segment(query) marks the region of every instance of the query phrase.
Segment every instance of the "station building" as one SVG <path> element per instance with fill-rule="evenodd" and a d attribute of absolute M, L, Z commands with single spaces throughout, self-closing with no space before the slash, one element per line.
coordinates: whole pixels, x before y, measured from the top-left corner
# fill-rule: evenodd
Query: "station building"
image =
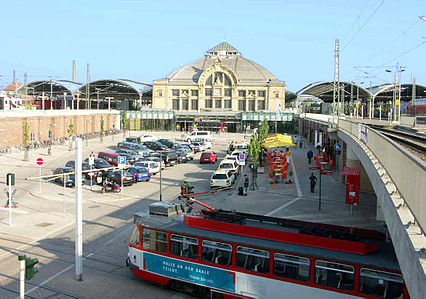
<path fill-rule="evenodd" d="M 222 127 L 229 132 L 240 131 L 247 126 L 254 125 L 263 120 L 284 122 L 293 120 L 293 115 L 289 113 L 275 113 L 279 109 L 284 110 L 286 93 L 285 88 L 285 82 L 279 80 L 270 72 L 260 65 L 242 56 L 239 50 L 224 42 L 207 51 L 206 55 L 193 63 L 184 66 L 174 71 L 164 78 L 153 81 L 152 102 L 152 108 L 156 110 L 173 111 L 176 125 L 185 130 L 196 124 L 199 129 L 218 130 Z"/>

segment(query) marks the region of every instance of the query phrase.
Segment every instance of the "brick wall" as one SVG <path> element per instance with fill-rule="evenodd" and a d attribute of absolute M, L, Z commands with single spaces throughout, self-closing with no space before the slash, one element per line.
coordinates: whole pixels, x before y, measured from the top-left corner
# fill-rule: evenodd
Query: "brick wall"
<path fill-rule="evenodd" d="M 118 113 L 104 112 L 81 112 L 81 114 L 76 112 L 72 113 L 56 113 L 53 115 L 31 115 L 31 113 L 18 113 L 17 115 L 0 117 L 0 147 L 18 146 L 23 144 L 23 125 L 28 122 L 29 130 L 29 137 L 33 136 L 35 141 L 41 141 L 49 139 L 49 130 L 52 130 L 53 138 L 66 137 L 70 137 L 67 131 L 71 120 L 74 126 L 74 135 L 84 134 L 90 132 L 100 132 L 101 116 L 104 120 L 104 131 L 113 129 L 113 125 L 119 130 L 120 116 Z"/>

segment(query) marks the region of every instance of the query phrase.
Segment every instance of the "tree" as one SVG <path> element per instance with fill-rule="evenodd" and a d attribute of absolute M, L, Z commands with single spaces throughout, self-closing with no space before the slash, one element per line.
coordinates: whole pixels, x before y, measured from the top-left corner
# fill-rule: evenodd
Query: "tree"
<path fill-rule="evenodd" d="M 259 165 L 259 156 L 261 149 L 260 143 L 257 137 L 253 135 L 250 141 L 249 148 L 250 159 L 251 163 L 257 166 Z"/>
<path fill-rule="evenodd" d="M 24 154 L 24 161 L 28 161 L 28 154 L 30 141 L 29 132 L 29 127 L 28 123 L 25 123 L 23 126 L 23 144 L 25 149 Z"/>
<path fill-rule="evenodd" d="M 125 112 L 122 117 L 122 121 L 123 133 L 123 137 L 125 137 L 126 131 L 128 129 L 129 119 L 127 118 Z"/>
<path fill-rule="evenodd" d="M 70 145 L 69 149 L 71 152 L 73 143 L 74 130 L 74 126 L 71 118 L 70 121 L 69 125 L 67 129 L 67 132 L 69 136 L 70 140 Z"/>
<path fill-rule="evenodd" d="M 104 121 L 103 116 L 101 116 L 100 123 L 100 139 L 101 143 L 103 142 L 104 128 Z"/>

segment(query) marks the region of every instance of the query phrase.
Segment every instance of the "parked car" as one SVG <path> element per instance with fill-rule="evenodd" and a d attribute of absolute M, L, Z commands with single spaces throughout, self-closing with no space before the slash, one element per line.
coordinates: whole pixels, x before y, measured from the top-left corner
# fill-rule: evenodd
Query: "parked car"
<path fill-rule="evenodd" d="M 229 155 L 229 154 L 225 156 L 224 160 L 229 160 L 236 161 L 239 165 L 243 164 L 239 162 L 239 157 L 236 155 Z"/>
<path fill-rule="evenodd" d="M 165 164 L 163 160 L 162 159 L 158 157 L 154 157 L 150 156 L 151 157 L 145 157 L 138 161 L 138 162 L 151 161 L 159 163 L 161 163 L 161 168 L 163 169 L 165 168 Z"/>
<path fill-rule="evenodd" d="M 169 148 L 161 143 L 157 141 L 147 141 L 142 144 L 144 145 L 150 149 L 154 151 L 161 151 L 168 150 Z"/>
<path fill-rule="evenodd" d="M 240 170 L 240 166 L 238 162 L 234 160 L 229 160 L 225 159 L 224 161 L 223 159 L 219 165 L 219 169 L 224 169 L 229 170 L 237 176 L 239 175 Z"/>
<path fill-rule="evenodd" d="M 205 146 L 202 143 L 196 142 L 192 143 L 190 145 L 194 151 L 194 153 L 200 152 L 205 150 Z"/>
<path fill-rule="evenodd" d="M 68 167 L 62 167 L 55 169 L 53 172 L 54 176 L 55 175 L 65 174 L 55 178 L 54 181 L 62 185 L 64 185 L 64 180 L 65 182 L 65 186 L 68 187 L 74 187 L 75 185 L 75 174 L 66 174 L 68 173 L 72 173 L 74 172 L 74 168 Z"/>
<path fill-rule="evenodd" d="M 166 139 L 160 139 L 157 141 L 171 149 L 175 147 L 176 147 L 176 143 L 170 140 Z"/>
<path fill-rule="evenodd" d="M 143 157 L 136 152 L 136 151 L 129 149 L 119 149 L 114 152 L 120 155 L 121 154 L 139 155 L 141 158 Z"/>
<path fill-rule="evenodd" d="M 240 151 L 241 151 L 247 154 L 248 153 L 249 143 L 245 142 L 241 143 L 235 145 L 235 150 Z"/>
<path fill-rule="evenodd" d="M 232 185 L 235 179 L 234 175 L 231 171 L 227 170 L 216 170 L 218 171 L 214 172 L 211 178 L 210 182 L 210 186 L 211 188 L 220 187 L 228 187 Z"/>
<path fill-rule="evenodd" d="M 177 147 L 175 148 L 185 151 L 187 159 L 189 160 L 193 160 L 194 158 L 194 153 L 192 149 L 187 145 L 177 145 Z"/>
<path fill-rule="evenodd" d="M 124 140 L 127 142 L 132 143 L 141 144 L 141 138 L 139 137 L 131 136 L 133 137 L 128 137 Z"/>
<path fill-rule="evenodd" d="M 84 162 L 82 163 L 83 177 L 90 180 L 91 176 L 90 173 L 93 173 L 92 178 L 94 181 L 98 183 L 98 177 L 100 177 L 102 176 L 102 172 L 100 171 L 96 171 L 96 167 L 94 166 L 90 167 L 90 166 L 88 163 Z M 65 167 L 69 167 L 75 169 L 75 161 L 71 160 L 73 161 L 68 161 L 65 165 Z"/>
<path fill-rule="evenodd" d="M 173 151 L 160 151 L 160 156 L 165 163 L 166 166 L 172 166 L 176 164 L 177 162 L 177 154 Z"/>
<path fill-rule="evenodd" d="M 139 161 L 135 163 L 134 166 L 142 167 L 147 169 L 151 175 L 154 175 L 160 172 L 160 164 L 156 162 L 150 161 Z"/>
<path fill-rule="evenodd" d="M 211 140 L 211 135 L 210 131 L 193 131 L 189 133 L 183 138 L 188 142 L 191 142 L 191 144 L 193 140 L 197 138 L 204 137 L 202 138 L 207 138 Z"/>
<path fill-rule="evenodd" d="M 94 158 L 94 165 L 93 163 L 94 168 L 99 169 L 107 168 L 111 168 L 111 164 L 109 164 L 106 160 L 99 158 Z M 86 163 L 89 163 L 89 158 L 87 158 L 83 161 Z"/>
<path fill-rule="evenodd" d="M 212 151 L 205 151 L 207 152 L 203 152 L 200 157 L 200 164 L 207 163 L 214 163 L 218 160 L 217 159 L 218 154 Z"/>
<path fill-rule="evenodd" d="M 133 143 L 132 145 L 131 143 L 130 149 L 136 152 L 140 155 L 144 157 L 150 156 L 156 153 L 144 145 L 140 144 L 137 144 Z"/>
<path fill-rule="evenodd" d="M 212 145 L 212 144 L 211 140 L 204 138 L 197 138 L 193 140 L 193 142 L 197 142 L 203 144 L 205 149 L 211 149 Z"/>
<path fill-rule="evenodd" d="M 141 141 L 141 143 L 149 141 L 157 141 L 159 138 L 157 136 L 150 134 L 144 134 L 140 136 L 139 137 Z"/>
<path fill-rule="evenodd" d="M 120 185 L 127 186 L 131 185 L 135 182 L 134 178 L 132 174 L 124 170 L 119 170 L 113 171 L 109 170 L 111 171 L 107 171 L 105 176 L 107 181 L 114 182 Z M 122 175 L 123 173 L 123 177 Z"/>
<path fill-rule="evenodd" d="M 124 142 L 118 142 L 117 147 L 121 149 L 127 149 L 131 150 L 132 148 L 132 146 L 136 143 L 127 142 L 128 141 Z"/>
<path fill-rule="evenodd" d="M 151 177 L 149 170 L 143 167 L 137 166 L 132 166 L 132 167 L 125 168 L 127 169 L 125 170 L 132 174 L 133 174 L 135 182 L 145 181 L 149 181 Z"/>
<path fill-rule="evenodd" d="M 116 166 L 118 166 L 118 159 L 119 155 L 115 153 L 107 152 L 99 152 L 98 157 L 99 158 L 106 160 L 109 164 Z M 128 164 L 127 161 L 126 164 Z"/>
<path fill-rule="evenodd" d="M 173 149 L 174 153 L 175 151 L 178 157 L 177 158 L 178 163 L 187 163 L 188 159 L 186 156 L 186 152 L 183 150 L 177 149 Z"/>

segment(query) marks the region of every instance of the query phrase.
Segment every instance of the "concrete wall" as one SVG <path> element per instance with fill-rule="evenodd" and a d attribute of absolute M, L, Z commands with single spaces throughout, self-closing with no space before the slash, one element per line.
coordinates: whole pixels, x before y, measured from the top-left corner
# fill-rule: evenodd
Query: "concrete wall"
<path fill-rule="evenodd" d="M 29 127 L 29 136 L 33 135 L 35 141 L 49 140 L 49 129 L 53 134 L 53 138 L 66 137 L 70 137 L 67 131 L 71 120 L 74 126 L 74 135 L 85 134 L 89 132 L 100 132 L 101 117 L 104 121 L 104 131 L 115 128 L 120 130 L 120 115 L 118 111 L 108 111 L 102 110 L 98 111 L 76 110 L 57 110 L 47 111 L 22 111 L 0 112 L 0 147 L 18 146 L 23 144 L 23 127 L 26 122 Z"/>
<path fill-rule="evenodd" d="M 426 241 L 425 236 L 418 225 L 410 211 L 404 198 L 399 195 L 397 190 L 404 190 L 404 188 L 408 188 L 415 192 L 420 188 L 426 188 L 426 184 L 422 184 L 417 180 L 425 180 L 424 172 L 418 177 L 416 171 L 401 157 L 394 152 L 388 153 L 393 150 L 393 145 L 390 140 L 387 145 L 378 140 L 385 140 L 385 137 L 378 136 L 378 133 L 372 131 L 368 133 L 368 146 L 361 142 L 357 137 L 357 129 L 358 125 L 347 122 L 340 122 L 339 127 L 345 130 L 338 130 L 338 136 L 352 148 L 361 162 L 371 182 L 379 202 L 394 246 L 398 261 L 410 294 L 411 298 L 426 298 L 426 280 L 425 276 L 426 260 L 424 256 L 424 251 L 426 247 Z M 409 181 L 396 183 L 390 174 L 393 170 L 391 165 L 398 165 L 402 168 L 395 176 L 397 181 L 403 176 Z M 417 200 L 424 203 L 424 193 L 418 193 Z M 383 159 L 379 158 L 381 151 L 387 153 Z M 399 148 L 400 153 L 408 157 L 410 153 L 402 153 L 403 149 Z M 426 215 L 418 214 L 419 218 L 421 219 Z M 370 145 L 375 151 L 370 150 Z M 406 195 L 410 198 L 410 193 Z M 405 172 L 411 172 L 411 175 Z"/>

